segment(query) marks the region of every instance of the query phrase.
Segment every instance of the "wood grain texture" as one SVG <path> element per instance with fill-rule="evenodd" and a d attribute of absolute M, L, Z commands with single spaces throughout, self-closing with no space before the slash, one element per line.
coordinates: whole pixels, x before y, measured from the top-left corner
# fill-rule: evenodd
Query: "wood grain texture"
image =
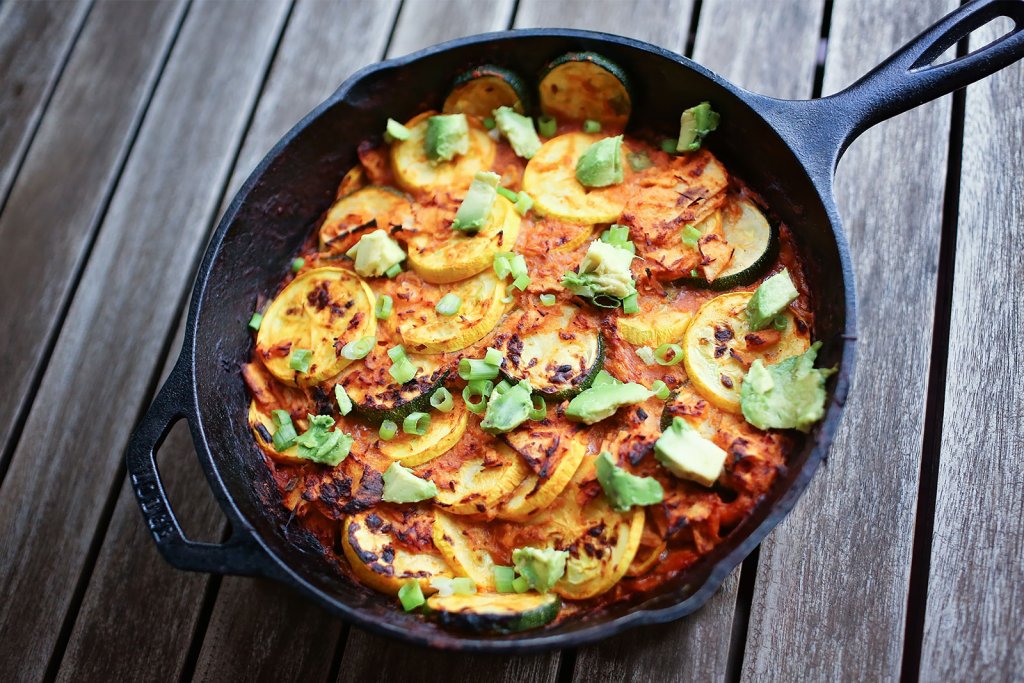
<path fill-rule="evenodd" d="M 0 344 L 0 416 L 0 455 L 10 448 L 13 428 L 25 410 L 49 344 L 59 326 L 61 313 L 72 291 L 80 266 L 101 218 L 104 206 L 122 165 L 185 6 L 183 1 L 141 3 L 104 0 L 93 7 L 14 183 L 0 219 L 0 291 L 0 318 L 5 324 L 4 344 Z"/>
<path fill-rule="evenodd" d="M 62 1 L 37 1 L 13 0 L 0 6 L 0 208 L 3 203 L 24 153 L 27 148 L 80 27 L 86 16 L 90 3 L 86 0 Z"/>
<path fill-rule="evenodd" d="M 755 0 L 705 0 L 700 9 L 693 59 L 743 87 L 778 97 L 809 97 L 812 91 L 815 59 L 824 3 L 794 0 L 766 3 Z M 633 631 L 579 652 L 574 673 L 576 681 L 657 681 L 671 670 L 673 680 L 684 681 L 724 680 L 727 672 L 740 572 L 738 568 L 703 609 L 680 622 Z M 671 24 L 667 21 L 650 22 L 679 28 L 675 43 L 662 45 L 681 52 L 687 29 L 685 20 Z M 685 7 L 677 7 L 670 14 L 690 16 Z M 637 12 L 645 19 L 648 12 Z"/>
<path fill-rule="evenodd" d="M 1024 89 L 1024 64 L 1019 63 L 967 90 L 959 210 L 943 423 L 920 680 L 1018 681 L 1024 679 L 1024 555 L 1024 365 L 1015 349 L 1024 332 L 1024 263 L 1019 256 L 1024 248 L 1024 199 L 1018 187 L 1024 175 L 1024 106 L 1019 95 Z M 1000 35 L 987 28 L 971 39 L 972 50 Z"/>
<path fill-rule="evenodd" d="M 949 98 L 918 109 L 865 134 L 849 151 L 838 171 L 836 195 L 852 250 L 859 294 L 859 361 L 855 385 L 830 456 L 791 515 L 762 545 L 743 668 L 744 681 L 896 680 L 900 672 L 922 440 L 950 121 Z M 952 0 L 934 0 L 909 4 L 872 1 L 834 4 L 823 88 L 828 94 L 852 82 L 957 4 Z"/>
<path fill-rule="evenodd" d="M 135 407 L 141 405 L 154 372 L 153 362 L 175 322 L 175 297 L 184 287 L 203 235 L 214 213 L 232 159 L 288 7 L 284 2 L 243 3 L 212 1 L 195 4 L 187 15 L 81 279 L 0 493 L 0 564 L 6 568 L 0 584 L 0 623 L 19 625 L 6 631 L 0 671 L 20 671 L 27 680 L 42 677 L 84 570 L 89 570 L 90 549 L 101 530 L 105 507 L 119 488 L 122 450 L 131 430 Z"/>
<path fill-rule="evenodd" d="M 442 42 L 464 36 L 505 29 L 510 23 L 515 5 L 514 0 L 489 0 L 485 3 L 474 0 L 404 0 L 387 54 L 388 58 L 397 57 Z"/>
<path fill-rule="evenodd" d="M 558 3 L 547 0 L 521 0 L 515 19 L 515 28 L 552 27 L 564 27 L 607 32 L 647 41 L 680 53 L 685 49 L 693 7 L 693 0 L 564 0 Z"/>

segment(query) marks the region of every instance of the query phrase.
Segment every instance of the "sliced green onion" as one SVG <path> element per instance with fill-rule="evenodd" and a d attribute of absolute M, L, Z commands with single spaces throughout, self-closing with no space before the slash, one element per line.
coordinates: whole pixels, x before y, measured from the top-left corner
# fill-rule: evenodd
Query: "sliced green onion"
<path fill-rule="evenodd" d="M 500 186 L 496 188 L 497 193 L 507 199 L 511 202 L 515 203 L 518 199 L 518 194 L 504 187 Z"/>
<path fill-rule="evenodd" d="M 279 424 L 273 435 L 272 440 L 275 450 L 281 452 L 289 448 L 294 445 L 297 438 L 297 432 L 289 417 L 287 422 Z"/>
<path fill-rule="evenodd" d="M 474 393 L 486 397 L 484 398 L 491 396 L 494 386 L 494 382 L 490 380 L 475 380 L 468 382 L 467 386 L 471 387 Z"/>
<path fill-rule="evenodd" d="M 501 380 L 498 384 L 494 386 L 491 395 L 499 396 L 512 387 L 512 384 L 505 380 Z"/>
<path fill-rule="evenodd" d="M 655 357 L 654 350 L 647 346 L 643 346 L 636 349 L 637 356 L 647 365 L 653 365 L 657 362 Z"/>
<path fill-rule="evenodd" d="M 376 344 L 376 338 L 373 336 L 366 336 L 348 343 L 342 347 L 340 355 L 349 360 L 356 360 L 364 358 L 370 353 Z"/>
<path fill-rule="evenodd" d="M 485 386 L 481 386 L 480 381 L 469 383 L 462 391 L 462 398 L 468 410 L 475 414 L 481 414 L 486 410 L 487 398 L 487 394 L 482 390 Z M 481 400 L 476 401 L 477 397 Z"/>
<path fill-rule="evenodd" d="M 500 251 L 495 253 L 493 261 L 493 268 L 498 279 L 505 279 L 511 272 L 511 252 Z"/>
<path fill-rule="evenodd" d="M 389 278 L 394 278 L 402 271 L 400 263 L 395 263 L 384 272 L 385 276 Z"/>
<path fill-rule="evenodd" d="M 547 293 L 549 294 L 541 294 L 539 297 L 540 303 L 544 306 L 553 306 L 556 302 L 556 296 L 553 294 Z"/>
<path fill-rule="evenodd" d="M 386 128 L 385 137 L 394 140 L 402 141 L 408 139 L 411 133 L 411 131 L 404 125 L 393 119 L 389 118 L 386 124 Z"/>
<path fill-rule="evenodd" d="M 441 412 L 447 413 L 454 409 L 454 401 L 452 395 L 448 389 L 444 387 L 439 387 L 432 395 L 430 399 L 431 406 Z"/>
<path fill-rule="evenodd" d="M 493 130 L 496 126 L 496 122 L 494 118 L 490 117 L 483 118 L 483 123 L 484 127 L 488 130 Z"/>
<path fill-rule="evenodd" d="M 302 258 L 294 258 L 291 264 L 291 268 L 292 272 L 297 273 L 305 264 L 305 260 Z"/>
<path fill-rule="evenodd" d="M 492 567 L 495 580 L 496 591 L 499 593 L 509 593 L 514 592 L 515 571 L 513 567 L 496 565 Z"/>
<path fill-rule="evenodd" d="M 446 316 L 452 316 L 458 313 L 461 307 L 462 301 L 458 295 L 452 293 L 448 293 L 443 296 L 435 306 L 435 310 L 438 314 Z"/>
<path fill-rule="evenodd" d="M 517 290 L 524 291 L 528 287 L 532 280 L 528 275 L 524 275 L 514 279 L 512 284 Z"/>
<path fill-rule="evenodd" d="M 699 277 L 699 273 L 696 269 L 692 269 L 690 272 L 690 277 L 695 278 Z"/>
<path fill-rule="evenodd" d="M 657 380 L 652 384 L 651 389 L 659 400 L 667 400 L 670 395 L 670 391 L 666 383 L 661 380 Z"/>
<path fill-rule="evenodd" d="M 557 121 L 554 116 L 547 115 L 538 116 L 538 130 L 541 136 L 548 138 L 554 137 L 557 131 Z"/>
<path fill-rule="evenodd" d="M 451 580 L 451 587 L 454 594 L 463 595 L 475 594 L 477 591 L 477 587 L 473 580 L 467 577 L 456 577 Z"/>
<path fill-rule="evenodd" d="M 508 304 L 514 302 L 515 298 L 513 294 L 509 293 L 501 299 L 502 303 Z"/>
<path fill-rule="evenodd" d="M 343 386 L 340 384 L 335 384 L 335 396 L 339 406 L 339 411 L 342 416 L 346 416 L 351 412 L 353 405 L 351 400 Z"/>
<path fill-rule="evenodd" d="M 491 364 L 485 360 L 464 358 L 459 361 L 458 370 L 459 376 L 463 379 L 468 381 L 481 380 L 491 380 L 497 377 L 499 370 L 498 366 Z"/>
<path fill-rule="evenodd" d="M 518 198 L 514 205 L 516 212 L 523 216 L 534 206 L 534 200 L 525 192 L 518 192 Z"/>
<path fill-rule="evenodd" d="M 788 326 L 788 319 L 783 315 L 778 315 L 773 319 L 772 324 L 775 329 L 779 331 L 785 331 Z"/>
<path fill-rule="evenodd" d="M 295 349 L 291 354 L 289 361 L 289 367 L 293 370 L 304 373 L 308 371 L 312 360 L 312 351 L 308 349 Z"/>
<path fill-rule="evenodd" d="M 638 297 L 637 293 L 635 292 L 622 299 L 622 306 L 624 314 L 634 314 L 639 312 Z"/>
<path fill-rule="evenodd" d="M 524 576 L 517 576 L 512 582 L 512 587 L 515 593 L 524 593 L 528 591 L 530 587 L 528 579 Z"/>
<path fill-rule="evenodd" d="M 511 259 L 510 264 L 510 272 L 513 278 L 518 279 L 528 275 L 528 267 L 525 259 L 522 254 L 514 254 Z"/>
<path fill-rule="evenodd" d="M 389 348 L 387 352 L 388 357 L 394 362 L 397 362 L 406 357 L 405 349 L 403 345 L 397 345 L 397 346 Z"/>
<path fill-rule="evenodd" d="M 431 420 L 429 413 L 423 412 L 413 412 L 404 418 L 402 429 L 404 433 L 420 436 L 425 435 L 429 429 Z"/>
<path fill-rule="evenodd" d="M 602 127 L 599 121 L 589 119 L 584 121 L 582 128 L 584 132 L 589 133 L 597 133 L 601 131 Z"/>
<path fill-rule="evenodd" d="M 393 298 L 389 295 L 383 295 L 377 299 L 375 307 L 375 317 L 381 320 L 385 320 L 389 318 L 393 309 Z"/>
<path fill-rule="evenodd" d="M 392 440 L 397 435 L 398 427 L 394 421 L 388 420 L 384 420 L 381 424 L 378 433 L 378 435 L 381 440 L 388 441 Z"/>
<path fill-rule="evenodd" d="M 412 364 L 408 358 L 404 358 L 399 361 L 394 363 L 389 369 L 389 373 L 397 383 L 404 384 L 412 380 L 415 376 L 417 372 L 417 367 Z"/>
<path fill-rule="evenodd" d="M 647 154 L 643 150 L 638 152 L 632 152 L 627 154 L 627 159 L 631 169 L 636 173 L 652 166 L 653 164 Z"/>
<path fill-rule="evenodd" d="M 271 416 L 273 424 L 277 427 L 279 427 L 285 424 L 292 424 L 292 420 L 290 414 L 286 411 L 282 409 L 277 409 L 272 411 Z"/>
<path fill-rule="evenodd" d="M 616 224 L 612 224 L 607 230 L 602 233 L 601 237 L 602 241 L 612 244 L 620 244 L 629 241 L 629 227 L 624 225 Z"/>
<path fill-rule="evenodd" d="M 485 354 L 484 361 L 493 366 L 500 368 L 504 361 L 504 357 L 501 352 L 494 348 L 488 348 Z"/>
<path fill-rule="evenodd" d="M 666 343 L 658 347 L 654 352 L 654 358 L 659 365 L 666 366 L 675 365 L 682 361 L 683 355 L 683 351 L 680 345 L 674 343 L 670 344 Z"/>
<path fill-rule="evenodd" d="M 258 331 L 262 323 L 263 317 L 259 312 L 254 312 L 248 323 L 248 328 L 254 331 Z"/>
<path fill-rule="evenodd" d="M 697 248 L 698 242 L 702 235 L 699 229 L 692 225 L 687 225 L 683 230 L 681 234 L 681 239 L 683 244 L 691 248 Z"/>
<path fill-rule="evenodd" d="M 544 420 L 547 415 L 547 404 L 543 397 L 538 395 L 532 395 L 531 400 L 533 406 L 530 411 L 528 417 L 531 420 L 537 421 Z"/>
<path fill-rule="evenodd" d="M 419 607 L 425 603 L 425 599 L 422 592 L 419 582 L 415 579 L 410 579 L 405 582 L 399 590 L 398 595 L 399 599 L 404 610 L 408 612 Z"/>
<path fill-rule="evenodd" d="M 671 154 L 675 154 L 678 141 L 674 139 L 667 138 L 662 140 L 661 145 L 661 149 L 665 152 Z"/>

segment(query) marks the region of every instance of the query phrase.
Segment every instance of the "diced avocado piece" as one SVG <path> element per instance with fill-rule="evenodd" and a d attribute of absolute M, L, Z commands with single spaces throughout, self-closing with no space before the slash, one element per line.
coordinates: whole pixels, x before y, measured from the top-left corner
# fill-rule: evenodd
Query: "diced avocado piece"
<path fill-rule="evenodd" d="M 354 260 L 354 270 L 363 277 L 383 276 L 394 266 L 399 264 L 406 259 L 406 254 L 400 245 L 388 235 L 384 229 L 379 229 L 362 236 L 356 244 L 345 253 Z"/>
<path fill-rule="evenodd" d="M 677 416 L 654 444 L 655 458 L 675 476 L 696 482 L 709 487 L 713 485 L 722 472 L 727 453 L 712 442 L 702 437 L 685 419 Z"/>
<path fill-rule="evenodd" d="M 799 296 L 786 268 L 766 279 L 756 290 L 747 305 L 748 324 L 751 330 L 756 331 L 763 329 L 793 301 Z"/>
<path fill-rule="evenodd" d="M 591 298 L 602 295 L 622 299 L 636 292 L 635 284 L 631 274 L 630 265 L 635 255 L 627 249 L 601 240 L 594 240 L 590 245 L 586 254 L 582 260 L 577 273 L 565 273 L 560 284 L 578 295 Z"/>
<path fill-rule="evenodd" d="M 580 157 L 577 162 L 575 175 L 581 185 L 592 188 L 605 187 L 623 182 L 622 145 L 623 135 L 605 138 L 592 144 Z"/>
<path fill-rule="evenodd" d="M 309 428 L 301 435 L 296 438 L 294 442 L 298 445 L 297 453 L 299 457 L 330 466 L 336 466 L 348 456 L 353 442 L 353 436 L 339 431 L 329 431 L 336 421 L 329 415 L 308 415 Z"/>
<path fill-rule="evenodd" d="M 518 573 L 529 581 L 529 586 L 541 593 L 547 593 L 564 574 L 568 556 L 568 552 L 547 548 L 523 547 L 513 551 L 513 563 Z"/>
<path fill-rule="evenodd" d="M 565 417 L 590 425 L 594 424 L 614 414 L 619 407 L 639 403 L 655 395 L 650 390 L 639 384 L 631 382 L 620 384 L 609 383 L 587 389 L 571 400 L 565 411 Z"/>
<path fill-rule="evenodd" d="M 396 120 L 389 118 L 386 124 L 386 137 L 389 137 L 393 140 L 403 141 L 409 138 L 411 131 L 405 126 Z"/>
<path fill-rule="evenodd" d="M 690 152 L 698 150 L 701 146 L 703 139 L 711 132 L 717 129 L 720 118 L 719 114 L 713 111 L 709 102 L 702 102 L 694 107 L 688 108 L 682 113 L 680 121 L 680 134 L 676 146 L 676 152 Z"/>
<path fill-rule="evenodd" d="M 398 462 L 394 462 L 382 475 L 384 483 L 382 498 L 384 502 L 399 503 L 408 503 L 421 501 L 435 497 L 438 492 L 436 485 L 431 481 L 419 478 L 413 474 L 412 470 L 402 466 Z"/>
<path fill-rule="evenodd" d="M 465 114 L 452 114 L 448 115 L 437 115 L 427 118 L 427 129 L 424 141 L 426 156 L 432 161 L 438 162 L 451 160 L 457 155 L 468 153 L 470 144 L 468 122 Z"/>
<path fill-rule="evenodd" d="M 532 406 L 532 389 L 529 383 L 524 380 L 503 392 L 493 391 L 488 401 L 485 415 L 480 425 L 483 430 L 492 434 L 510 432 L 528 419 Z"/>
<path fill-rule="evenodd" d="M 478 232 L 487 222 L 497 196 L 497 188 L 500 181 L 500 176 L 492 172 L 481 171 L 477 172 L 457 212 L 451 228 L 470 234 Z"/>
<path fill-rule="evenodd" d="M 661 484 L 655 479 L 651 477 L 642 477 L 632 474 L 616 464 L 609 452 L 605 451 L 598 456 L 596 464 L 597 477 L 606 496 L 614 509 L 618 511 L 628 511 L 634 505 L 644 506 L 658 503 L 663 500 L 664 493 Z"/>
<path fill-rule="evenodd" d="M 821 342 L 816 342 L 803 354 L 791 357 L 771 365 L 765 365 L 760 358 L 753 362 L 741 386 L 741 409 L 746 420 L 759 429 L 791 428 L 807 432 L 813 424 L 823 417 L 826 396 L 825 381 L 836 369 L 817 369 L 813 367 Z"/>
<path fill-rule="evenodd" d="M 496 109 L 493 113 L 498 130 L 504 135 L 511 145 L 517 156 L 527 159 L 531 159 L 541 147 L 541 143 L 535 129 L 533 119 L 515 112 L 512 108 L 505 106 Z"/>

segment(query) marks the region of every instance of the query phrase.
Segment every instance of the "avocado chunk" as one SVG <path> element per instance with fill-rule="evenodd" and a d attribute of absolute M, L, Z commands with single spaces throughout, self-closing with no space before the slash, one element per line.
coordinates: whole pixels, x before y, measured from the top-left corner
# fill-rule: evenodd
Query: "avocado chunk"
<path fill-rule="evenodd" d="M 751 330 L 756 331 L 763 329 L 793 301 L 799 296 L 786 268 L 766 279 L 756 290 L 747 305 L 748 324 Z"/>
<path fill-rule="evenodd" d="M 561 284 L 577 295 L 590 298 L 605 296 L 622 299 L 636 292 L 636 287 L 629 267 L 635 255 L 627 249 L 601 240 L 594 240 L 590 245 L 576 273 L 569 272 L 564 274 Z"/>
<path fill-rule="evenodd" d="M 628 383 L 608 383 L 586 389 L 571 400 L 565 410 L 565 417 L 590 425 L 594 424 L 614 414 L 619 407 L 636 404 L 648 399 L 655 394 L 640 384 L 630 382 Z"/>
<path fill-rule="evenodd" d="M 623 135 L 605 138 L 592 144 L 578 159 L 575 172 L 577 180 L 585 187 L 598 188 L 617 184 L 623 181 L 622 147 Z"/>
<path fill-rule="evenodd" d="M 656 442 L 654 447 L 656 460 L 677 477 L 693 481 L 708 487 L 713 485 L 722 472 L 727 453 L 712 442 L 704 438 L 683 418 L 677 416 Z"/>
<path fill-rule="evenodd" d="M 336 466 L 348 456 L 354 439 L 351 435 L 338 431 L 330 431 L 331 427 L 335 425 L 335 421 L 330 415 L 306 415 L 310 426 L 304 433 L 296 438 L 294 442 L 298 445 L 297 453 L 299 457 L 330 466 Z"/>
<path fill-rule="evenodd" d="M 436 485 L 431 481 L 419 478 L 413 474 L 412 470 L 402 466 L 398 462 L 394 462 L 382 475 L 384 483 L 382 498 L 384 502 L 399 503 L 408 503 L 417 502 L 435 497 L 438 492 Z"/>
<path fill-rule="evenodd" d="M 558 581 L 564 573 L 569 552 L 546 548 L 524 547 L 513 550 L 513 563 L 517 572 L 528 580 L 530 587 L 541 593 L 547 593 Z"/>
<path fill-rule="evenodd" d="M 480 424 L 481 428 L 488 433 L 506 433 L 513 430 L 528 419 L 532 406 L 532 388 L 527 381 L 522 381 L 503 392 L 493 391 L 488 401 L 484 418 Z"/>
<path fill-rule="evenodd" d="M 597 477 L 606 496 L 614 509 L 621 512 L 629 511 L 634 505 L 642 506 L 656 504 L 663 500 L 664 493 L 661 484 L 655 479 L 651 477 L 641 477 L 633 474 L 618 466 L 609 452 L 605 451 L 600 453 L 596 463 Z"/>
<path fill-rule="evenodd" d="M 354 270 L 363 277 L 383 276 L 388 270 L 406 259 L 406 254 L 400 245 L 388 235 L 386 231 L 381 228 L 365 235 L 350 249 L 346 252 L 346 256 L 354 260 Z"/>
<path fill-rule="evenodd" d="M 500 181 L 500 176 L 491 172 L 482 171 L 476 173 L 466 195 L 457 211 L 451 228 L 472 235 L 486 225 L 497 196 L 497 187 Z"/>
<path fill-rule="evenodd" d="M 509 142 L 517 156 L 526 159 L 531 159 L 541 147 L 541 143 L 535 129 L 533 119 L 515 112 L 511 107 L 503 106 L 493 112 L 495 122 L 499 131 Z"/>
<path fill-rule="evenodd" d="M 711 132 L 717 129 L 720 119 L 719 114 L 713 111 L 708 102 L 703 102 L 693 107 L 686 109 L 682 114 L 680 120 L 680 133 L 676 147 L 676 152 L 688 152 L 697 151 L 701 146 L 703 139 Z"/>
<path fill-rule="evenodd" d="M 457 155 L 463 155 L 468 153 L 470 144 L 468 122 L 465 114 L 452 114 L 448 115 L 437 115 L 427 118 L 427 129 L 424 141 L 426 155 L 429 160 L 436 162 L 449 161 Z"/>
<path fill-rule="evenodd" d="M 746 420 L 759 429 L 790 428 L 805 432 L 824 415 L 825 391 L 825 381 L 836 369 L 817 369 L 813 367 L 821 342 L 816 342 L 803 354 L 791 357 L 771 365 L 765 365 L 760 358 L 753 362 L 741 386 L 741 409 Z"/>

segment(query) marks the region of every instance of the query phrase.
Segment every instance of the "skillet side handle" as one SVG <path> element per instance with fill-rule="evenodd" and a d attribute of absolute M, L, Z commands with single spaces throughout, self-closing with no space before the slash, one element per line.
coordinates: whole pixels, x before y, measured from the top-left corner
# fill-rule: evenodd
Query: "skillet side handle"
<path fill-rule="evenodd" d="M 829 176 L 843 153 L 852 141 L 871 126 L 993 74 L 1024 57 L 1024 0 L 972 0 L 958 8 L 898 50 L 890 57 L 845 90 L 817 100 L 791 101 L 763 98 L 761 105 L 766 116 L 792 144 L 803 152 L 805 160 L 815 160 Z M 979 28 L 1001 17 L 1013 21 L 1013 28 L 993 42 L 966 55 L 941 64 L 933 64 L 944 52 Z"/>
<path fill-rule="evenodd" d="M 226 541 L 220 544 L 192 542 L 185 537 L 168 499 L 156 464 L 156 452 L 175 423 L 180 419 L 186 419 L 194 435 L 195 416 L 191 413 L 194 402 L 188 388 L 186 364 L 182 356 L 130 438 L 126 453 L 126 463 L 131 483 L 148 528 L 161 554 L 175 568 L 190 571 L 255 576 L 272 576 L 270 561 L 242 525 L 232 519 L 232 533 Z"/>

